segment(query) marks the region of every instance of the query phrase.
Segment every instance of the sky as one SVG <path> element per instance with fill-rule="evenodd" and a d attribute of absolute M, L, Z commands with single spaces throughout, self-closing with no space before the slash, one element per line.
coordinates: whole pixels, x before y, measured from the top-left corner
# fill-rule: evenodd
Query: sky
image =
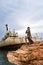
<path fill-rule="evenodd" d="M 0 39 L 4 36 L 6 31 L 5 26 L 5 24 L 8 24 L 9 28 L 9 30 L 13 31 L 15 28 L 16 33 L 17 31 L 20 36 L 25 36 L 25 29 L 26 31 L 27 27 L 30 27 L 32 35 L 33 36 L 35 35 L 33 34 L 39 33 L 37 34 L 41 37 L 43 37 L 43 0 L 0 0 Z"/>

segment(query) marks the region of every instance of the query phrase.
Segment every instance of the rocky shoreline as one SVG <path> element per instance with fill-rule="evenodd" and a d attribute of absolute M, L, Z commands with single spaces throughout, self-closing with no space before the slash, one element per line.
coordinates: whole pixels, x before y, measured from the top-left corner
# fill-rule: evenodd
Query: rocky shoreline
<path fill-rule="evenodd" d="M 19 49 L 15 51 L 8 52 L 7 57 L 9 62 L 14 63 L 16 63 L 18 65 L 43 65 L 43 42 L 39 42 L 41 43 L 35 43 L 31 45 L 26 44 L 28 45 L 21 45 L 23 46 Z"/>

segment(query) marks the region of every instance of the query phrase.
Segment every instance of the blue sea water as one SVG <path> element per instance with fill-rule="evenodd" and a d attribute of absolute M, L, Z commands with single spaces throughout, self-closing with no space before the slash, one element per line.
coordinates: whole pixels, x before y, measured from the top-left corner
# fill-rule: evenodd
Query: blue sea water
<path fill-rule="evenodd" d="M 10 63 L 7 59 L 7 52 L 9 51 L 4 51 L 0 50 L 0 65 L 17 65 L 15 64 Z"/>

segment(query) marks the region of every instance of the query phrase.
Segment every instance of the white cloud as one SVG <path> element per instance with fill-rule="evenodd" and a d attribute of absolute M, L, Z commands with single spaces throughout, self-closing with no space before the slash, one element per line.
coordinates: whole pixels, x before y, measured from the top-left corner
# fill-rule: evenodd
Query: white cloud
<path fill-rule="evenodd" d="M 21 26 L 24 27 L 21 29 L 16 31 L 19 33 L 19 35 L 24 36 L 26 35 L 25 32 L 28 26 L 30 26 L 31 29 L 31 32 L 33 35 L 34 33 L 43 33 L 43 20 L 41 20 L 36 22 L 35 21 L 30 21 L 26 23 L 26 21 L 21 21 L 21 23 L 19 22 L 19 24 Z M 34 23 L 32 24 L 32 22 Z M 35 23 L 34 22 L 35 22 Z M 42 24 L 41 24 L 42 23 Z"/>
<path fill-rule="evenodd" d="M 20 35 L 25 35 L 25 30 L 26 30 L 26 28 L 29 26 L 31 28 L 31 31 L 32 33 L 42 32 L 43 33 L 43 0 L 7 0 L 7 1 L 6 0 L 2 0 L 0 1 L 0 21 L 3 26 L 2 26 L 3 27 L 7 22 L 9 26 L 11 29 L 14 29 L 15 27 L 16 31 L 18 31 L 18 32 Z M 2 23 L 3 23 L 3 24 Z M 1 27 L 1 26 L 0 27 Z"/>

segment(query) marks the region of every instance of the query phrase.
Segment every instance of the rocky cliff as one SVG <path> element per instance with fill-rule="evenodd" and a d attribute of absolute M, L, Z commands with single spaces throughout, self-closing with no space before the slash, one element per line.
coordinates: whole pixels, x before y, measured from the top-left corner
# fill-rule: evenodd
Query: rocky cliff
<path fill-rule="evenodd" d="M 16 63 L 18 65 L 43 65 L 43 42 L 39 43 L 35 43 L 31 45 L 26 44 L 28 45 L 24 45 L 19 49 L 15 51 L 8 52 L 7 57 L 9 61 L 9 62 L 14 63 Z"/>

